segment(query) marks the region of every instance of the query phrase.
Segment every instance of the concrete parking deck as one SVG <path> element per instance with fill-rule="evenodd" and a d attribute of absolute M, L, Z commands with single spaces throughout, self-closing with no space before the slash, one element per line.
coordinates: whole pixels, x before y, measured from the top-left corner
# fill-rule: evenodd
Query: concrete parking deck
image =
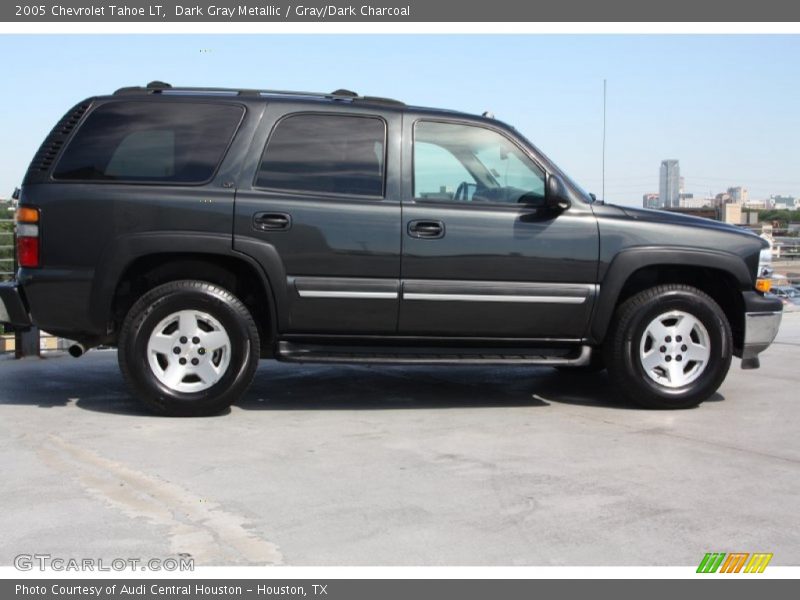
<path fill-rule="evenodd" d="M 671 412 L 644 411 L 619 402 L 604 375 L 581 375 L 544 368 L 481 368 L 319 367 L 263 362 L 247 397 L 226 415 L 198 420 L 150 417 L 130 396 L 118 372 L 114 351 L 95 351 L 78 360 L 63 356 L 17 361 L 0 357 L 0 447 L 3 481 L 0 491 L 0 565 L 9 565 L 19 553 L 44 553 L 64 557 L 162 557 L 191 554 L 199 565 L 291 564 L 296 565 L 693 565 L 708 551 L 774 552 L 773 564 L 800 565 L 800 434 L 800 313 L 786 314 L 778 341 L 763 355 L 761 371 L 741 371 L 737 359 L 718 394 L 697 409 Z"/>

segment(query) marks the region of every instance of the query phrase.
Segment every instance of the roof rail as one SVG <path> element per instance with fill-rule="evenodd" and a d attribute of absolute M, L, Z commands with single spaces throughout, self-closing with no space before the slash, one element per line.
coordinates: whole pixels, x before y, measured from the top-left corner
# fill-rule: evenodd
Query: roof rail
<path fill-rule="evenodd" d="M 115 90 L 114 95 L 166 94 L 170 95 L 191 94 L 211 94 L 245 96 L 279 96 L 324 99 L 354 103 L 379 104 L 398 106 L 406 106 L 403 102 L 394 99 L 371 96 L 361 96 L 354 92 L 346 89 L 338 89 L 330 93 L 323 93 L 282 90 L 240 89 L 213 87 L 174 87 L 168 83 L 153 80 L 144 87 L 138 86 L 125 87 Z"/>

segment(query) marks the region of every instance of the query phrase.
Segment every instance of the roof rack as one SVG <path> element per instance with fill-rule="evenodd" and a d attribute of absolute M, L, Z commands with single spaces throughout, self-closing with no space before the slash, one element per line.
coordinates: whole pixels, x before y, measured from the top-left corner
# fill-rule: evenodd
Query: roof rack
<path fill-rule="evenodd" d="M 170 95 L 193 94 L 212 94 L 242 96 L 255 96 L 259 97 L 272 96 L 279 96 L 323 99 L 355 103 L 381 104 L 397 106 L 406 106 L 403 102 L 394 99 L 371 96 L 360 96 L 355 92 L 345 89 L 338 89 L 330 93 L 304 92 L 300 91 L 248 89 L 239 89 L 212 87 L 174 87 L 168 83 L 153 80 L 144 87 L 139 86 L 125 87 L 115 90 L 114 95 L 166 94 Z"/>

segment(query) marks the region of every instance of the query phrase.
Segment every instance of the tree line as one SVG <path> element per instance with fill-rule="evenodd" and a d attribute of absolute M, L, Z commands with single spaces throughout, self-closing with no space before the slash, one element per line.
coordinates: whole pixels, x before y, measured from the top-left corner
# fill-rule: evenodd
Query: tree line
<path fill-rule="evenodd" d="M 771 222 L 777 224 L 779 228 L 786 228 L 789 223 L 795 223 L 800 222 L 800 210 L 776 209 L 772 209 L 768 210 L 758 210 L 758 217 L 760 222 Z"/>

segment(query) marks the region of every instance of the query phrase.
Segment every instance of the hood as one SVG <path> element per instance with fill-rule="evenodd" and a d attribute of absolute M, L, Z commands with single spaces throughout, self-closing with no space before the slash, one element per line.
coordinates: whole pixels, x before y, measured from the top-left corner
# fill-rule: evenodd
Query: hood
<path fill-rule="evenodd" d="M 763 247 L 769 244 L 757 235 L 746 229 L 718 221 L 702 217 L 692 216 L 670 211 L 639 208 L 614 205 L 631 219 L 647 222 L 664 223 L 708 229 L 733 233 L 747 237 L 761 242 Z"/>

